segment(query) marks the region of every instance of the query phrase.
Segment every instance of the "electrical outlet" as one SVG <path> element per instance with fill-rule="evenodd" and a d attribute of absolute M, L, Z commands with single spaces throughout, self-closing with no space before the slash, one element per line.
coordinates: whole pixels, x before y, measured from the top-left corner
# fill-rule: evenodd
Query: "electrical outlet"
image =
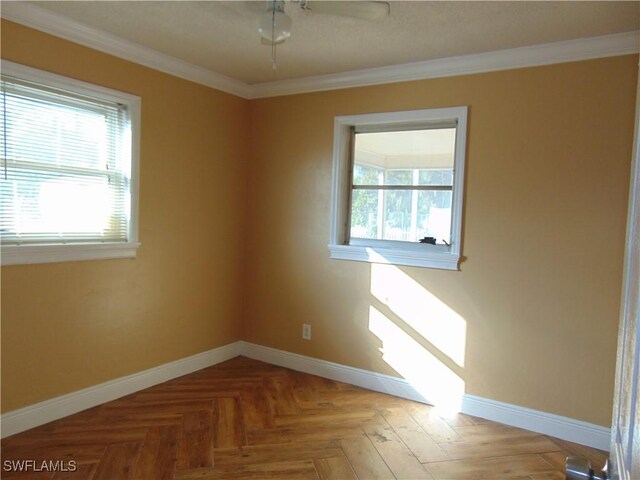
<path fill-rule="evenodd" d="M 311 325 L 309 324 L 303 324 L 302 337 L 302 338 L 306 340 L 310 340 L 311 338 Z"/>

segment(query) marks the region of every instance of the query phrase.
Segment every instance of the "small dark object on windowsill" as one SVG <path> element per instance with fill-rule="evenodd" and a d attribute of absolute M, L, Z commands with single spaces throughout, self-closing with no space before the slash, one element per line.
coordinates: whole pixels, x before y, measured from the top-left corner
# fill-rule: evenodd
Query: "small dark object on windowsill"
<path fill-rule="evenodd" d="M 418 241 L 421 243 L 436 245 L 436 238 L 434 237 L 425 237 L 421 239 Z"/>

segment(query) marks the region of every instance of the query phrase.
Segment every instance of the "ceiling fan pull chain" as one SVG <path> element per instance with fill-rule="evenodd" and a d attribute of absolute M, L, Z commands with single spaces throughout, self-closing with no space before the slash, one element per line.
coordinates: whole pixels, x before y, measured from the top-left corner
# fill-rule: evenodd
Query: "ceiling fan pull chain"
<path fill-rule="evenodd" d="M 271 30 L 272 34 L 272 69 L 275 70 L 277 69 L 276 54 L 275 30 L 276 23 L 275 18 L 276 9 L 274 3 L 274 7 L 272 13 L 272 26 Z"/>

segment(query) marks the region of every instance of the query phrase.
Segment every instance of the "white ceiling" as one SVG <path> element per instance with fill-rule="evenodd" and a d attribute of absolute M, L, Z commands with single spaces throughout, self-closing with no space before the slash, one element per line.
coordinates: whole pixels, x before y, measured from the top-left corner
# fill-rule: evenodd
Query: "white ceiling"
<path fill-rule="evenodd" d="M 260 44 L 257 23 L 266 2 L 220 1 L 48 1 L 29 3 L 47 11 L 194 65 L 250 85 L 424 61 L 561 41 L 640 30 L 640 1 L 503 2 L 391 1 L 391 16 L 375 22 L 303 11 L 294 2 L 287 2 L 286 11 L 293 19 L 292 37 L 277 47 L 278 69 L 271 68 L 270 47 Z M 3 2 L 3 16 L 11 2 Z"/>

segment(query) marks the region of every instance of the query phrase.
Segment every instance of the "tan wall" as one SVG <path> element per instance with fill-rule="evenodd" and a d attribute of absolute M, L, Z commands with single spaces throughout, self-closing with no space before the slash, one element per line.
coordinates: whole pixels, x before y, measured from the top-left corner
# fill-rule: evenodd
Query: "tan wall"
<path fill-rule="evenodd" d="M 242 339 L 348 365 L 396 375 L 404 373 L 388 355 L 392 341 L 370 325 L 372 307 L 409 336 L 402 337 L 429 352 L 449 371 L 462 378 L 467 393 L 606 425 L 610 417 L 634 105 L 637 57 L 631 56 L 503 72 L 259 100 L 249 102 L 3 21 L 2 26 L 2 58 L 140 95 L 143 107 L 140 218 L 141 249 L 136 259 L 6 267 L 2 269 L 2 410 L 7 411 Z M 365 263 L 329 260 L 327 250 L 331 177 L 333 116 L 453 105 L 470 105 L 463 253 L 466 259 L 460 272 L 374 266 Z M 313 324 L 313 339 L 307 343 L 300 338 L 302 322 Z M 587 395 L 574 395 L 586 386 L 592 387 Z M 412 306 L 405 312 L 397 304 Z"/>
<path fill-rule="evenodd" d="M 247 257 L 250 265 L 243 336 L 245 340 L 356 367 L 397 375 L 411 364 L 394 369 L 395 360 L 382 357 L 381 347 L 388 353 L 396 340 L 370 326 L 372 306 L 400 329 L 398 339 L 433 353 L 445 370 L 462 378 L 467 393 L 610 426 L 629 172 L 633 132 L 637 55 L 534 68 L 251 101 L 253 153 L 250 180 L 251 203 Z M 469 104 L 469 118 L 463 248 L 464 262 L 459 273 L 421 268 L 383 268 L 366 263 L 330 260 L 327 251 L 331 180 L 333 117 L 342 115 Z M 314 337 L 309 342 L 301 340 L 301 323 L 312 323 Z M 413 303 L 412 308 L 402 312 L 402 306 Z M 414 362 L 423 369 L 424 358 Z M 423 325 L 431 327 L 420 334 Z"/>
<path fill-rule="evenodd" d="M 245 199 L 244 182 L 248 150 L 244 130 L 249 117 L 247 101 L 4 21 L 2 25 L 2 58 L 142 96 L 142 108 L 140 224 L 139 234 L 142 245 L 136 259 L 76 262 L 2 268 L 2 411 L 8 411 L 236 341 L 240 336 L 239 311 L 241 288 L 242 213 Z"/>

